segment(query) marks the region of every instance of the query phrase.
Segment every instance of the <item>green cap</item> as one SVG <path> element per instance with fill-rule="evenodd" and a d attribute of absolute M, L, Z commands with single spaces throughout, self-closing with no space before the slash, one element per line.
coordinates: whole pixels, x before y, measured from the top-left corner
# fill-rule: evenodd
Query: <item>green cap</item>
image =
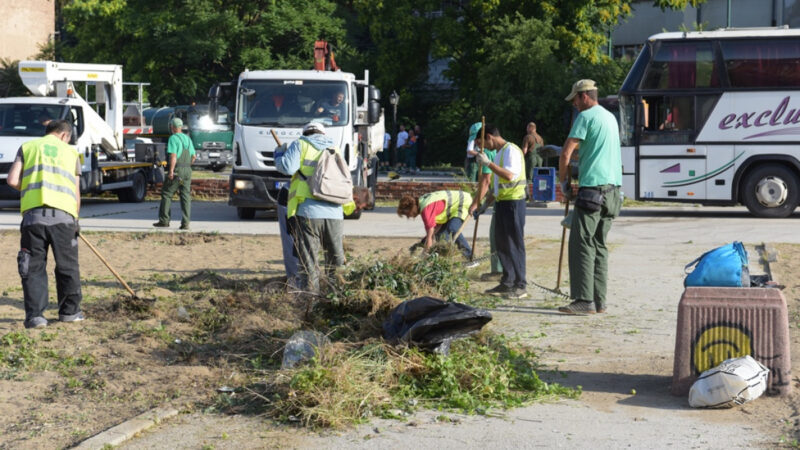
<path fill-rule="evenodd" d="M 180 129 L 181 128 L 183 127 L 183 123 L 181 119 L 176 117 L 172 119 L 171 119 L 170 123 L 171 127 Z"/>
<path fill-rule="evenodd" d="M 468 141 L 476 140 L 477 136 L 477 135 L 480 130 L 482 126 L 482 122 L 477 122 L 470 126 L 469 133 L 469 137 Z"/>

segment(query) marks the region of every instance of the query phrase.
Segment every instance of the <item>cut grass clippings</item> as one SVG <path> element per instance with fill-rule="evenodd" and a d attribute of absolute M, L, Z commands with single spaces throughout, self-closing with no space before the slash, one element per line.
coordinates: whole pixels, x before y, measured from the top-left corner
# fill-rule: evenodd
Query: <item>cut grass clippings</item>
<path fill-rule="evenodd" d="M 372 417 L 400 417 L 420 407 L 484 414 L 490 410 L 516 407 L 540 400 L 562 397 L 576 398 L 581 391 L 542 381 L 537 374 L 537 357 L 530 349 L 486 330 L 476 336 L 454 341 L 447 356 L 406 347 L 389 345 L 380 339 L 380 324 L 390 310 L 404 299 L 427 295 L 463 302 L 468 294 L 468 283 L 464 269 L 450 254 L 434 252 L 419 257 L 399 256 L 386 260 L 380 259 L 354 261 L 333 285 L 326 301 L 314 310 L 316 328 L 325 333 L 335 342 L 320 349 L 312 360 L 299 368 L 254 375 L 237 400 L 227 397 L 219 399 L 218 406 L 232 412 L 248 411 L 266 414 L 279 420 L 300 423 L 305 426 L 339 428 L 363 422 Z"/>

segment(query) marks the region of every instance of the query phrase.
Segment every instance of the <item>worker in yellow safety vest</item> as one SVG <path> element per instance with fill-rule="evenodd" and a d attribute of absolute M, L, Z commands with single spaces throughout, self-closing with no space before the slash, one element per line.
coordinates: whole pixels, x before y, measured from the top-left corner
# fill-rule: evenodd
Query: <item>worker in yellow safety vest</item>
<path fill-rule="evenodd" d="M 433 245 L 434 237 L 440 238 L 445 236 L 450 239 L 454 239 L 456 244 L 467 259 L 471 259 L 472 250 L 460 230 L 464 221 L 467 217 L 469 208 L 472 203 L 472 196 L 466 192 L 455 190 L 442 190 L 425 194 L 417 198 L 409 195 L 402 196 L 397 209 L 398 216 L 412 218 L 421 216 L 426 233 L 424 248 L 428 249 Z"/>
<path fill-rule="evenodd" d="M 493 173 L 494 193 L 496 200 L 494 207 L 494 212 L 496 219 L 496 231 L 495 236 L 497 253 L 503 268 L 503 274 L 498 285 L 485 292 L 489 294 L 514 299 L 522 299 L 528 296 L 526 289 L 526 255 L 524 241 L 524 231 L 526 207 L 526 185 L 524 154 L 519 147 L 503 138 L 496 127 L 487 124 L 485 131 L 485 148 L 498 151 L 492 162 L 484 152 L 476 154 L 476 159 L 481 165 L 489 168 Z M 474 212 L 480 203 L 485 192 L 481 191 L 478 195 L 478 200 L 470 208 L 470 213 Z"/>
<path fill-rule="evenodd" d="M 72 133 L 72 125 L 64 120 L 52 120 L 47 125 L 44 137 L 27 142 L 21 146 L 10 169 L 7 180 L 9 186 L 21 192 L 20 211 L 22 216 L 20 249 L 17 256 L 18 270 L 22 281 L 25 315 L 24 327 L 29 328 L 39 328 L 47 326 L 48 322 L 43 316 L 48 303 L 48 284 L 46 268 L 48 248 L 52 248 L 54 256 L 59 320 L 63 322 L 73 322 L 85 320 L 80 308 L 82 297 L 81 292 L 77 237 L 79 232 L 78 217 L 80 206 L 80 185 L 81 163 L 78 151 L 69 144 Z"/>
<path fill-rule="evenodd" d="M 288 145 L 285 151 L 275 150 L 275 166 L 279 172 L 292 176 L 289 188 L 286 210 L 291 224 L 291 233 L 300 266 L 298 287 L 312 293 L 319 293 L 319 250 L 324 248 L 325 258 L 324 264 L 329 276 L 336 267 L 344 266 L 345 262 L 343 247 L 343 219 L 345 214 L 350 214 L 367 205 L 362 202 L 357 203 L 353 201 L 342 205 L 318 199 L 313 196 L 307 180 L 311 179 L 323 151 L 329 148 L 336 148 L 333 139 L 326 135 L 324 125 L 318 122 L 310 122 L 303 127 L 303 136 Z"/>

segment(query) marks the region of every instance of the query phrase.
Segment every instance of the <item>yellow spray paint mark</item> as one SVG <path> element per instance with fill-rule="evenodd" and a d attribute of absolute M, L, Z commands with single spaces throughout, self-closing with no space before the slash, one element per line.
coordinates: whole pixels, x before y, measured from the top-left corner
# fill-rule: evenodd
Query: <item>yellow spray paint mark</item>
<path fill-rule="evenodd" d="M 727 324 L 712 326 L 703 330 L 695 341 L 693 349 L 693 365 L 698 374 L 704 371 L 717 366 L 725 360 L 736 357 L 752 355 L 752 340 L 748 330 L 736 325 Z"/>

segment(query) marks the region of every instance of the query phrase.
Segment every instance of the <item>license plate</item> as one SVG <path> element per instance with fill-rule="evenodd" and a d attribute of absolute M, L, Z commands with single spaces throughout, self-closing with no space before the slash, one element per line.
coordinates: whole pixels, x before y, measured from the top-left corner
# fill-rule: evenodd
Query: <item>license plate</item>
<path fill-rule="evenodd" d="M 280 189 L 280 188 L 288 186 L 288 182 L 284 182 L 278 181 L 280 182 L 275 182 L 275 187 L 276 189 Z"/>
<path fill-rule="evenodd" d="M 218 152 L 210 152 L 209 155 L 210 158 L 218 158 L 220 157 L 220 153 Z"/>

